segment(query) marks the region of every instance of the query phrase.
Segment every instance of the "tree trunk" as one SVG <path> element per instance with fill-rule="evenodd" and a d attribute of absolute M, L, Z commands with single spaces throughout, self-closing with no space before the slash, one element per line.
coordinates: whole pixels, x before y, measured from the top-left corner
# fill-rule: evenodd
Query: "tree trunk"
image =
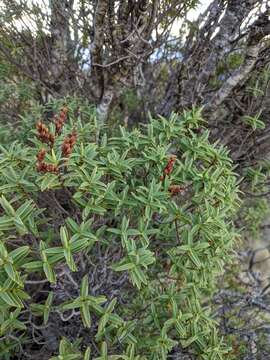
<path fill-rule="evenodd" d="M 49 70 L 49 82 L 52 88 L 61 96 L 67 95 L 69 88 L 69 82 L 70 68 L 73 62 L 72 59 L 72 47 L 70 33 L 70 23 L 71 13 L 73 10 L 73 6 L 74 0 L 50 0 L 51 20 L 51 25 L 50 29 L 52 42 L 51 53 L 51 66 Z"/>

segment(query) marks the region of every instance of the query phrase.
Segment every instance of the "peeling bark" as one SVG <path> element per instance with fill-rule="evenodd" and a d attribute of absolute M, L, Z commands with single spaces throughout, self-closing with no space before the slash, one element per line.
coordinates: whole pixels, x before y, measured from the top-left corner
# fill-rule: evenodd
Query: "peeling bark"
<path fill-rule="evenodd" d="M 197 26 L 197 30 L 191 32 L 187 40 L 187 45 L 183 47 L 183 59 L 176 70 L 172 75 L 164 99 L 157 112 L 167 115 L 174 109 L 180 110 L 184 108 L 189 108 L 195 105 L 201 105 L 207 102 L 209 94 L 207 90 L 209 81 L 216 71 L 219 62 L 223 59 L 236 47 L 237 39 L 241 33 L 240 29 L 248 15 L 258 2 L 257 0 L 230 0 L 225 8 L 224 1 L 215 0 L 209 7 L 203 16 L 200 17 Z"/>
<path fill-rule="evenodd" d="M 258 59 L 258 56 L 262 47 L 261 40 L 266 36 L 270 34 L 270 22 L 264 13 L 255 23 L 251 28 L 249 37 L 247 42 L 247 46 L 246 50 L 245 57 L 243 64 L 232 74 L 204 107 L 206 111 L 215 111 L 228 97 L 236 86 L 245 80 L 251 72 L 255 64 Z"/>
<path fill-rule="evenodd" d="M 111 87 L 107 87 L 107 88 L 104 92 L 101 100 L 98 104 L 97 109 L 97 115 L 99 120 L 99 124 L 100 126 L 104 124 L 108 117 L 110 108 L 111 105 L 115 95 L 115 87 L 113 86 L 109 86 Z"/>

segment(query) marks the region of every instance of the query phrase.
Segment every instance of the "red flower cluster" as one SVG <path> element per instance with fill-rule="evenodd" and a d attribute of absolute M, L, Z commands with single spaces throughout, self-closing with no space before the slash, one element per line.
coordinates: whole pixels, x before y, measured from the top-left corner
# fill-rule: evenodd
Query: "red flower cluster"
<path fill-rule="evenodd" d="M 178 185 L 171 185 L 169 188 L 169 193 L 170 191 L 171 195 L 176 195 L 184 192 L 185 190 L 185 189 Z"/>
<path fill-rule="evenodd" d="M 53 146 L 55 140 L 55 136 L 52 133 L 51 134 L 49 130 L 41 120 L 37 122 L 36 128 L 38 132 L 38 136 L 37 137 L 44 143 L 46 143 L 50 145 L 51 146 Z"/>
<path fill-rule="evenodd" d="M 37 165 L 37 171 L 39 172 L 50 173 L 48 172 L 53 173 L 58 173 L 58 167 L 56 165 L 50 164 L 43 162 L 38 162 Z"/>
<path fill-rule="evenodd" d="M 54 121 L 56 129 L 56 134 L 58 134 L 58 136 L 61 132 L 65 122 L 67 118 L 68 109 L 67 107 L 63 107 L 63 108 L 60 112 L 58 116 L 55 116 L 55 120 Z"/>
<path fill-rule="evenodd" d="M 38 152 L 37 157 L 37 161 L 39 162 L 43 162 L 44 159 L 46 154 L 46 150 L 44 149 L 42 149 Z"/>
<path fill-rule="evenodd" d="M 62 145 L 62 155 L 65 157 L 69 157 L 71 155 L 72 151 L 73 148 L 77 140 L 77 135 L 75 131 L 73 131 L 72 134 L 70 134 L 66 136 Z"/>
<path fill-rule="evenodd" d="M 44 143 L 48 144 L 52 150 L 56 137 L 60 134 L 66 121 L 68 111 L 67 107 L 63 107 L 58 116 L 57 115 L 54 117 L 55 131 L 55 135 L 53 135 L 41 120 L 36 124 L 37 132 L 38 132 L 37 137 Z M 37 171 L 46 173 L 50 172 L 51 173 L 58 173 L 59 171 L 58 165 L 49 164 L 44 161 L 47 150 L 42 148 L 37 155 L 37 164 L 36 162 Z M 71 154 L 74 146 L 77 140 L 77 135 L 75 131 L 65 137 L 62 146 L 62 156 L 68 158 Z"/>
<path fill-rule="evenodd" d="M 177 157 L 176 155 L 171 155 L 168 160 L 167 164 L 163 171 L 163 175 L 160 178 L 160 180 L 164 180 L 166 176 L 171 174 L 173 170 L 174 165 L 176 161 Z"/>
<path fill-rule="evenodd" d="M 37 157 L 37 171 L 46 173 L 48 172 L 53 173 L 57 173 L 58 171 L 58 169 L 56 165 L 45 163 L 44 161 L 46 153 L 46 150 L 44 149 L 42 149 L 38 152 Z"/>

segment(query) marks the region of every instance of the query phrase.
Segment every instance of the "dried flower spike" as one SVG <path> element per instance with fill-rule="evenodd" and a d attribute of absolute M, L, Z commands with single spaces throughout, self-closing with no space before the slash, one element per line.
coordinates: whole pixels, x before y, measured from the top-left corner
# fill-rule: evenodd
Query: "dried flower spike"
<path fill-rule="evenodd" d="M 44 162 L 38 162 L 37 165 L 37 170 L 38 172 L 51 173 L 56 173 L 58 172 L 58 168 L 57 166 L 52 164 L 48 164 Z"/>
<path fill-rule="evenodd" d="M 41 151 L 40 149 L 37 155 L 37 160 L 38 162 L 42 162 L 44 159 L 46 154 L 46 150 L 45 149 L 41 149 Z"/>
<path fill-rule="evenodd" d="M 49 130 L 41 120 L 36 124 L 36 128 L 38 132 L 38 133 L 37 137 L 44 143 L 50 144 L 51 146 L 53 145 L 55 140 L 55 136 L 52 134 L 51 134 Z"/>
<path fill-rule="evenodd" d="M 184 192 L 186 190 L 179 185 L 171 185 L 169 188 L 169 193 L 170 191 L 171 195 L 176 195 Z"/>
<path fill-rule="evenodd" d="M 177 157 L 176 155 L 170 155 L 169 159 L 168 160 L 167 164 L 163 171 L 163 175 L 160 178 L 160 180 L 164 180 L 166 176 L 171 174 L 173 170 L 174 165 L 176 161 Z"/>
<path fill-rule="evenodd" d="M 60 134 L 64 125 L 65 121 L 66 121 L 67 117 L 68 108 L 67 107 L 63 107 L 58 116 L 56 116 L 54 121 L 56 129 L 56 134 Z"/>
<path fill-rule="evenodd" d="M 74 146 L 77 140 L 77 135 L 75 131 L 73 131 L 73 133 L 66 136 L 62 145 L 62 156 L 65 157 L 69 157 L 71 154 Z"/>

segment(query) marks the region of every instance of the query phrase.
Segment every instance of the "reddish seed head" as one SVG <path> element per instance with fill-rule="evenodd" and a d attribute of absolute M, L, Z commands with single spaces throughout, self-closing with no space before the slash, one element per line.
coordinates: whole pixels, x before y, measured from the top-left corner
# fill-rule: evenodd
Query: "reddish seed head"
<path fill-rule="evenodd" d="M 183 192 L 184 190 L 181 186 L 177 185 L 171 185 L 169 188 L 169 192 L 173 195 L 175 195 Z"/>
<path fill-rule="evenodd" d="M 62 107 L 64 108 L 60 111 L 59 116 L 55 116 L 55 120 L 54 121 L 56 128 L 56 133 L 59 134 L 61 133 L 62 129 L 67 118 L 67 114 L 68 110 L 67 107 Z"/>
<path fill-rule="evenodd" d="M 53 173 L 57 173 L 58 171 L 58 169 L 56 165 L 48 164 L 47 169 L 47 171 Z"/>
<path fill-rule="evenodd" d="M 40 163 L 41 162 L 44 160 L 46 154 L 46 150 L 45 149 L 41 149 L 38 153 L 37 155 L 37 159 Z"/>
<path fill-rule="evenodd" d="M 59 112 L 59 115 L 64 114 L 66 115 L 68 111 L 68 108 L 65 106 L 63 106 Z"/>
<path fill-rule="evenodd" d="M 40 131 L 42 127 L 42 125 L 43 125 L 41 120 L 39 120 L 36 125 L 37 130 Z"/>
<path fill-rule="evenodd" d="M 38 172 L 44 171 L 42 170 L 43 168 L 43 163 L 37 163 L 36 167 Z"/>
<path fill-rule="evenodd" d="M 75 131 L 71 134 L 66 136 L 62 145 L 62 155 L 65 157 L 69 157 L 71 155 L 72 151 L 73 148 L 76 142 L 77 138 L 76 132 Z"/>
<path fill-rule="evenodd" d="M 61 121 L 65 121 L 66 117 L 66 113 L 63 111 L 62 110 L 59 114 L 59 120 Z"/>
<path fill-rule="evenodd" d="M 65 154 L 70 153 L 71 149 L 70 145 L 68 143 L 64 143 L 66 144 L 63 144 L 62 148 L 62 152 Z"/>
<path fill-rule="evenodd" d="M 46 167 L 48 172 L 54 172 L 54 166 L 51 164 L 47 164 L 47 166 Z"/>
<path fill-rule="evenodd" d="M 48 143 L 47 144 L 51 143 L 52 146 L 55 140 L 54 135 L 50 133 L 48 128 L 41 122 L 43 121 L 38 121 L 36 125 L 36 126 L 38 133 L 37 137 L 44 143 Z"/>
<path fill-rule="evenodd" d="M 163 169 L 163 173 L 164 175 L 162 180 L 163 180 L 165 176 L 171 174 L 173 170 L 173 167 L 177 158 L 176 155 L 170 155 L 170 156 L 168 160 L 167 164 L 164 170 Z"/>
<path fill-rule="evenodd" d="M 50 133 L 49 136 L 49 141 L 53 144 L 55 140 L 55 136 L 54 135 Z"/>
<path fill-rule="evenodd" d="M 37 171 L 46 173 L 50 172 L 51 173 L 56 173 L 58 172 L 58 168 L 57 166 L 52 164 L 48 164 L 44 162 L 38 162 L 37 165 Z"/>
<path fill-rule="evenodd" d="M 77 138 L 76 134 L 74 133 L 70 136 L 69 140 L 70 146 L 73 147 L 75 145 Z"/>

